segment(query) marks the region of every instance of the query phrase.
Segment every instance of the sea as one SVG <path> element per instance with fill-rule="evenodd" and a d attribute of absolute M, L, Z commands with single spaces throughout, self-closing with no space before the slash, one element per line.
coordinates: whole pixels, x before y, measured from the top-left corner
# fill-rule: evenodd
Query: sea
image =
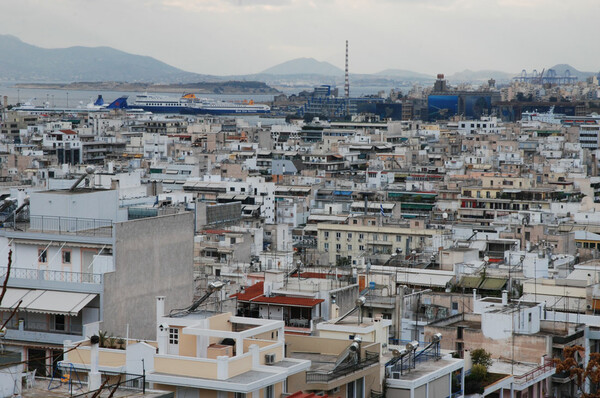
<path fill-rule="evenodd" d="M 13 85 L 0 83 L 0 101 L 7 95 L 9 104 L 14 104 L 28 102 L 41 106 L 47 103 L 51 107 L 71 107 L 84 106 L 95 101 L 98 95 L 102 95 L 105 103 L 109 103 L 122 96 L 128 96 L 132 101 L 140 92 L 114 91 L 110 91 L 94 90 L 96 91 L 82 90 L 42 89 L 17 88 Z M 199 94 L 200 97 L 231 101 L 253 100 L 256 102 L 263 102 L 272 101 L 275 95 L 271 94 L 241 94 L 237 95 L 213 94 Z M 177 97 L 182 95 L 182 92 L 163 92 L 155 94 Z"/>

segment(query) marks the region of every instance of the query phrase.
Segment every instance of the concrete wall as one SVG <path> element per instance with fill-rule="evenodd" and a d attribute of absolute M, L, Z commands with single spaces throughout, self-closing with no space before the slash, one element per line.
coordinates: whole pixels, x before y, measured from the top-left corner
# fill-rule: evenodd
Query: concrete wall
<path fill-rule="evenodd" d="M 167 313 L 171 308 L 181 308 L 191 305 L 193 298 L 193 213 L 182 213 L 180 214 L 134 220 L 116 224 L 116 240 L 114 249 L 115 265 L 115 272 L 105 274 L 104 317 L 101 329 L 116 335 L 125 336 L 126 326 L 129 323 L 129 336 L 139 339 L 156 339 L 156 319 L 155 296 L 166 296 L 165 308 Z"/>
<path fill-rule="evenodd" d="M 80 189 L 73 192 L 67 191 L 47 191 L 31 192 L 30 216 L 72 217 L 79 218 L 108 219 L 115 221 L 119 221 L 123 219 L 118 210 L 118 192 L 115 190 L 95 190 L 93 191 Z"/>
<path fill-rule="evenodd" d="M 512 355 L 513 342 L 511 337 L 504 339 L 493 339 L 485 337 L 482 333 L 480 329 L 466 328 L 463 331 L 463 339 L 457 339 L 457 326 L 425 326 L 425 341 L 430 341 L 432 335 L 436 333 L 441 333 L 443 337 L 441 343 L 441 349 L 456 350 L 456 342 L 464 342 L 464 350 L 471 350 L 479 348 L 484 348 L 495 359 L 499 358 L 510 359 Z M 547 340 L 553 337 L 539 334 L 533 335 L 522 335 L 514 334 L 514 358 L 519 361 L 533 363 L 539 363 L 542 356 L 546 354 L 553 354 L 547 352 Z M 505 325 L 498 325 L 502 329 Z"/>

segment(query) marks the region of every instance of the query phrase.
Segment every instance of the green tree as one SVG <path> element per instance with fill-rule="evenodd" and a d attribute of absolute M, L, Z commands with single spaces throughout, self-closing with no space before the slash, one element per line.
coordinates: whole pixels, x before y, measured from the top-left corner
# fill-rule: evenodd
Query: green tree
<path fill-rule="evenodd" d="M 486 350 L 482 348 L 478 348 L 471 351 L 471 358 L 473 365 L 481 365 L 487 370 L 492 364 L 491 354 L 486 351 Z"/>

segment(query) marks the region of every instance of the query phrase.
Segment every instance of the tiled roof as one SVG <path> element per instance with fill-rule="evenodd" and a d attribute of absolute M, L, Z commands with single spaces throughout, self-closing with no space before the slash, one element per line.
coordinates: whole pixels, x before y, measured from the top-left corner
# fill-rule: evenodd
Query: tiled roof
<path fill-rule="evenodd" d="M 237 293 L 230 296 L 231 297 L 236 297 L 240 301 L 249 301 L 264 294 L 264 282 L 261 281 L 253 285 L 248 287 L 242 292 Z"/>
<path fill-rule="evenodd" d="M 298 297 L 281 296 L 277 296 L 267 297 L 261 296 L 251 300 L 254 303 L 262 303 L 280 305 L 286 306 L 309 307 L 313 307 L 325 301 L 323 299 L 317 299 Z"/>

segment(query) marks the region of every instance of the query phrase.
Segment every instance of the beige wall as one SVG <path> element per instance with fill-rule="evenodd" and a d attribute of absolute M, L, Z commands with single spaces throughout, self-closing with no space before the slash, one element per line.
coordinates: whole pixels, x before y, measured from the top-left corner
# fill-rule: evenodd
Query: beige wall
<path fill-rule="evenodd" d="M 156 356 L 154 362 L 155 371 L 160 373 L 171 374 L 182 376 L 197 377 L 212 379 L 217 379 L 217 363 L 214 361 L 206 361 L 176 358 L 161 357 Z"/>
<path fill-rule="evenodd" d="M 352 342 L 348 340 L 332 339 L 310 336 L 286 335 L 286 344 L 288 347 L 288 352 L 297 352 L 320 353 L 330 355 L 337 355 L 343 351 Z"/>
<path fill-rule="evenodd" d="M 180 329 L 179 336 L 179 355 L 183 356 L 187 356 L 196 357 L 196 335 L 183 334 L 181 330 L 183 328 L 178 328 Z"/>
<path fill-rule="evenodd" d="M 99 366 L 105 366 L 118 367 L 126 365 L 126 350 L 119 350 L 105 349 L 99 348 Z M 78 348 L 68 354 L 69 362 L 89 365 L 90 361 L 91 353 L 89 348 Z"/>
<path fill-rule="evenodd" d="M 441 341 L 441 349 L 456 350 L 456 342 L 464 342 L 464 350 L 471 350 L 479 348 L 483 348 L 491 354 L 492 358 L 505 358 L 510 359 L 512 352 L 512 342 L 511 338 L 499 340 L 484 337 L 480 329 L 475 329 L 465 328 L 463 331 L 463 339 L 457 339 L 457 326 L 425 326 L 425 340 L 430 341 L 432 335 L 436 333 L 440 333 L 444 336 Z M 514 357 L 520 361 L 534 363 L 539 363 L 541 357 L 547 353 L 546 339 L 552 337 L 541 335 L 520 335 L 514 334 Z M 498 325 L 498 327 L 503 327 L 503 325 Z"/>
<path fill-rule="evenodd" d="M 252 355 L 247 355 L 245 356 L 232 358 L 229 362 L 229 368 L 228 375 L 230 378 L 246 372 L 252 369 Z"/>

